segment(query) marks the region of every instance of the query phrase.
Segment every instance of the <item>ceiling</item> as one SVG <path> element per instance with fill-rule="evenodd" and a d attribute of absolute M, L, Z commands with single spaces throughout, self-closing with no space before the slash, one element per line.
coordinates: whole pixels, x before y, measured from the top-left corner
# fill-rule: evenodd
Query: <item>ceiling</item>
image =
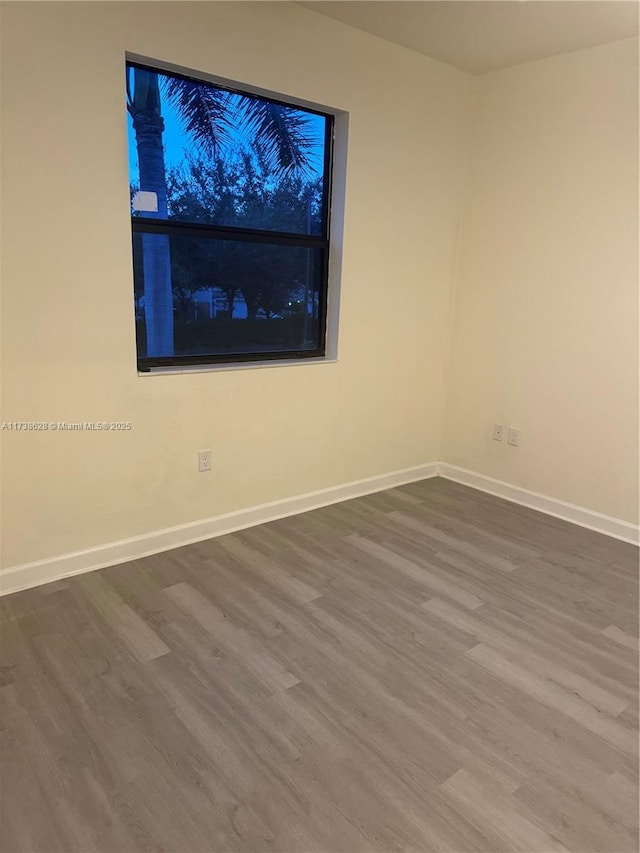
<path fill-rule="evenodd" d="M 639 4 L 634 0 L 415 0 L 411 2 L 379 0 L 322 0 L 322 2 L 301 2 L 303 6 L 357 28 L 419 52 L 474 74 L 480 74 L 508 66 L 577 50 L 638 35 Z"/>

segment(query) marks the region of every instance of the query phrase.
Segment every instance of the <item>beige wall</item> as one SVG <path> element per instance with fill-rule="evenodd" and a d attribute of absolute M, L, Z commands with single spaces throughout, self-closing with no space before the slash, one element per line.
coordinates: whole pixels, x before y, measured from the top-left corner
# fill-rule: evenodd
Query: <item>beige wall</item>
<path fill-rule="evenodd" d="M 638 142 L 637 41 L 629 40 L 496 72 L 481 78 L 462 252 L 459 266 L 443 458 L 450 463 L 631 522 L 637 521 L 638 475 Z M 491 441 L 493 422 L 521 429 L 521 446 L 514 448 Z"/>
<path fill-rule="evenodd" d="M 296 6 L 237 3 L 17 3 L 2 3 L 2 286 L 3 421 L 132 420 L 131 433 L 3 433 L 3 566 L 16 565 L 443 458 L 454 464 L 631 522 L 637 517 L 637 392 L 637 42 L 623 42 L 527 65 L 475 79 Z M 140 378 L 135 369 L 123 68 L 125 50 L 346 110 L 350 115 L 339 350 L 336 363 Z M 519 449 L 496 444 L 489 436 L 494 421 L 523 431 Z M 196 450 L 213 447 L 214 471 L 203 476 L 196 472 Z M 449 362 L 447 417 L 444 388 Z"/>
<path fill-rule="evenodd" d="M 437 459 L 443 418 L 449 296 L 467 153 L 474 81 L 465 74 L 292 5 L 263 8 L 244 3 L 3 3 L 3 311 L 4 421 L 132 420 L 131 433 L 4 433 L 4 566 L 12 566 Z M 135 367 L 123 66 L 125 50 L 349 111 L 350 129 L 338 363 L 138 378 Z M 196 473 L 196 450 L 212 447 L 215 470 L 205 475 Z"/>

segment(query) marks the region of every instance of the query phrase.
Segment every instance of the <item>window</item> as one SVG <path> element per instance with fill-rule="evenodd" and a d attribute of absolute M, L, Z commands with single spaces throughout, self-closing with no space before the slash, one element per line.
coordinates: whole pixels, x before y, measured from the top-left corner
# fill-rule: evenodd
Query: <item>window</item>
<path fill-rule="evenodd" d="M 274 359 L 300 359 L 325 354 L 333 116 L 324 113 L 133 62 L 126 63 L 131 211 L 138 369 Z"/>

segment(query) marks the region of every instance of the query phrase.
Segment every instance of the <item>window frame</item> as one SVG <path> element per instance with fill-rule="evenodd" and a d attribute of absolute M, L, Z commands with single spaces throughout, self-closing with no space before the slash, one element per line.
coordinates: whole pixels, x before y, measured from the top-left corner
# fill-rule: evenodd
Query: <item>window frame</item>
<path fill-rule="evenodd" d="M 169 236 L 185 236 L 259 243 L 320 250 L 321 254 L 320 286 L 318 290 L 318 322 L 319 338 L 318 347 L 296 350 L 275 350 L 240 353 L 223 353 L 141 357 L 136 343 L 137 368 L 139 373 L 149 373 L 155 369 L 176 370 L 207 367 L 231 367 L 254 363 L 257 367 L 271 361 L 301 363 L 309 359 L 324 359 L 327 355 L 330 238 L 331 232 L 331 206 L 334 176 L 335 114 L 279 97 L 268 96 L 246 89 L 176 70 L 160 63 L 145 62 L 126 56 L 126 68 L 139 68 L 209 86 L 238 95 L 281 105 L 318 115 L 325 119 L 322 202 L 321 207 L 321 234 L 311 234 L 238 227 L 134 215 L 131 210 L 132 264 L 134 268 L 133 241 L 136 234 L 163 234 Z"/>

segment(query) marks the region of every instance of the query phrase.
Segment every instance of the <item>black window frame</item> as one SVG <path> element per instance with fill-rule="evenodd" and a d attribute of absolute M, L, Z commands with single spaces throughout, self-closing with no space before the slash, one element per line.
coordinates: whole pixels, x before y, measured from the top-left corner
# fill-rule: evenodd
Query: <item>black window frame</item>
<path fill-rule="evenodd" d="M 299 362 L 312 358 L 325 358 L 327 348 L 327 307 L 329 284 L 329 262 L 335 121 L 334 114 L 276 97 L 270 97 L 155 65 L 127 59 L 127 68 L 139 68 L 213 87 L 227 92 L 292 108 L 322 116 L 325 120 L 323 176 L 323 190 L 321 210 L 321 234 L 317 235 L 291 232 L 218 225 L 207 223 L 137 216 L 131 213 L 132 243 L 135 234 L 159 234 L 200 238 L 212 237 L 222 239 L 321 250 L 320 287 L 318 291 L 318 321 L 319 339 L 317 347 L 298 350 L 279 350 L 260 352 L 205 354 L 140 357 L 136 348 L 138 373 L 148 373 L 154 369 L 243 364 L 285 360 Z"/>

